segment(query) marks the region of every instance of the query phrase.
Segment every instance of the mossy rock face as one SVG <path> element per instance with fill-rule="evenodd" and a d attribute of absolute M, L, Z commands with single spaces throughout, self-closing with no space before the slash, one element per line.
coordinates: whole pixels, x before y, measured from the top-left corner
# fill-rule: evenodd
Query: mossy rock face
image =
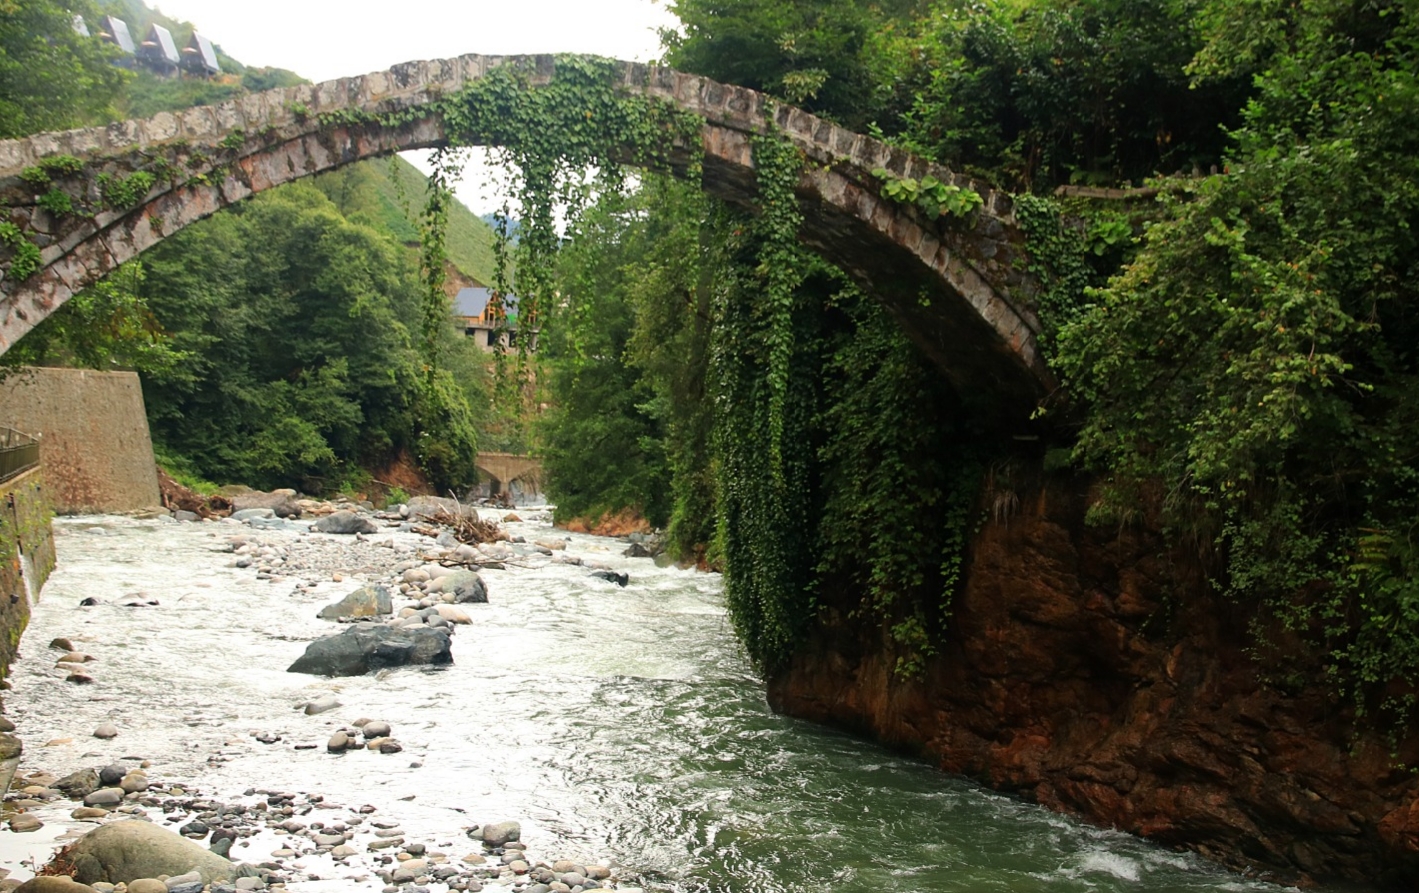
<path fill-rule="evenodd" d="M 174 876 L 193 871 L 200 873 L 204 884 L 232 879 L 235 869 L 233 863 L 200 845 L 164 828 L 139 820 L 123 820 L 100 826 L 78 840 L 67 855 L 75 869 L 75 879 L 84 885 L 98 882 L 127 883 L 140 878 L 151 878 L 163 875 Z"/>
<path fill-rule="evenodd" d="M 18 757 L 23 753 L 23 746 L 21 740 L 16 736 L 6 733 L 0 733 L 0 761 L 11 759 Z"/>

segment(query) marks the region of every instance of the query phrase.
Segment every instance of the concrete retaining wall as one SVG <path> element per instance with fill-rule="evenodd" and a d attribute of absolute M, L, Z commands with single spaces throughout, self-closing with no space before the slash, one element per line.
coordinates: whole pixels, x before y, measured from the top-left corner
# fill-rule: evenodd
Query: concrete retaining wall
<path fill-rule="evenodd" d="M 132 511 L 158 506 L 161 500 L 140 381 L 136 373 L 53 368 L 30 368 L 0 384 L 0 424 L 41 437 L 41 461 L 53 510 L 65 514 Z"/>
<path fill-rule="evenodd" d="M 23 632 L 29 620 L 32 600 L 36 600 L 55 563 L 55 550 L 50 522 L 51 512 L 45 486 L 42 468 L 36 468 L 0 485 L 0 679 L 5 678 L 16 653 Z"/>

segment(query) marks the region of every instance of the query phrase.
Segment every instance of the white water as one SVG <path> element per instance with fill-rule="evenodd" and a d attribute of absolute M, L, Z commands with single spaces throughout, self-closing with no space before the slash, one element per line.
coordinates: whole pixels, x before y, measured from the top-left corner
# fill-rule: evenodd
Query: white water
<path fill-rule="evenodd" d="M 254 787 L 319 793 L 346 806 L 371 803 L 412 835 L 457 855 L 472 848 L 462 831 L 485 820 L 518 819 L 534 853 L 610 863 L 651 890 L 764 893 L 822 889 L 843 893 L 928 893 L 932 891 L 1275 890 L 1122 834 L 1096 829 L 986 790 L 859 740 L 773 714 L 729 627 L 717 577 L 620 557 L 622 542 L 571 535 L 567 551 L 630 572 L 627 588 L 591 578 L 586 569 L 532 558 L 530 567 L 485 572 L 492 604 L 470 607 L 475 621 L 454 636 L 454 665 L 327 681 L 284 672 L 310 640 L 335 630 L 315 612 L 360 583 L 324 581 L 314 592 L 255 579 L 255 570 L 229 567 L 221 536 L 252 531 L 223 524 L 168 524 L 106 517 L 57 521 L 59 565 L 35 611 L 6 705 L 27 745 L 22 772 L 40 769 L 59 775 L 133 754 L 153 761 L 150 776 L 229 800 Z M 322 747 L 331 730 L 362 716 L 388 720 L 406 751 L 390 757 L 362 750 L 332 757 Z M 71 825 L 68 800 L 39 811 L 47 826 L 35 835 L 0 832 L 0 866 L 14 869 Z M 61 635 L 95 657 L 92 686 L 64 684 L 46 644 Z M 374 880 L 293 883 L 294 892 L 381 888 Z M 291 708 L 328 691 L 346 706 L 312 718 Z M 424 540 L 412 534 L 381 534 L 398 549 L 375 551 L 389 564 Z M 264 836 L 232 851 L 235 859 L 264 860 L 273 842 Z M 509 525 L 529 539 L 567 536 L 540 524 Z M 160 601 L 156 608 L 124 608 L 111 603 L 134 594 Z M 106 743 L 90 734 L 104 720 L 116 722 L 122 734 Z M 251 736 L 258 730 L 282 735 L 282 742 L 263 746 Z M 324 535 L 255 532 L 275 542 Z M 88 595 L 111 604 L 76 607 Z"/>

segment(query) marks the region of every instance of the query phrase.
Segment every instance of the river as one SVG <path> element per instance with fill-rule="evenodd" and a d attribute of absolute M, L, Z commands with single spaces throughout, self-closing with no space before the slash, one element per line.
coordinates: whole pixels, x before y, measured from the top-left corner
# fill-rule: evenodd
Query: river
<path fill-rule="evenodd" d="M 255 568 L 233 568 L 225 537 L 253 531 L 227 523 L 177 524 L 105 516 L 56 520 L 59 565 L 37 604 L 5 705 L 27 747 L 21 770 L 66 773 L 131 754 L 152 761 L 151 776 L 215 797 L 238 798 L 252 787 L 314 792 L 346 804 L 367 803 L 452 854 L 473 849 L 463 830 L 479 822 L 519 819 L 530 851 L 613 866 L 625 883 L 667 893 L 783 893 L 813 890 L 859 893 L 1278 890 L 1124 834 L 1098 829 L 998 794 L 876 745 L 772 713 L 725 615 L 718 577 L 621 557 L 623 542 L 553 531 L 543 520 L 508 524 L 528 540 L 566 538 L 568 552 L 630 573 L 626 588 L 591 577 L 587 569 L 532 555 L 505 570 L 484 571 L 491 604 L 469 606 L 474 624 L 457 629 L 453 665 L 328 680 L 284 672 L 310 640 L 335 630 L 315 612 L 358 585 L 351 566 L 340 583 L 328 572 L 311 588 L 257 579 Z M 72 826 L 69 800 L 37 810 L 47 825 L 31 835 L 0 832 L 0 865 L 25 877 L 25 859 L 45 856 L 55 837 Z M 332 729 L 361 716 L 389 721 L 405 752 L 328 754 L 323 746 Z M 60 635 L 94 656 L 92 686 L 65 685 L 46 644 Z M 398 532 L 375 535 L 360 554 L 389 567 L 428 539 Z M 381 880 L 293 881 L 293 893 L 382 888 Z M 337 540 L 321 533 L 261 531 L 254 534 L 275 544 Z M 330 691 L 344 707 L 310 717 L 292 707 Z M 274 841 L 260 836 L 240 843 L 232 858 L 258 861 Z M 111 742 L 90 737 L 104 720 L 122 730 Z M 158 605 L 122 608 L 116 602 L 135 596 Z M 263 745 L 256 734 L 280 735 L 281 741 Z M 105 604 L 79 607 L 91 595 Z"/>

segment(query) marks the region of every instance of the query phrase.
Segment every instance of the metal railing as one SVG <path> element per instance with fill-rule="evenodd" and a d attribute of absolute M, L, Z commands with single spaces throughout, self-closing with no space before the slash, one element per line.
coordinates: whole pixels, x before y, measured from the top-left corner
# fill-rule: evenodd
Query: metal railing
<path fill-rule="evenodd" d="M 37 437 L 6 427 L 0 427 L 0 482 L 8 480 L 38 465 L 40 461 L 40 444 Z"/>

